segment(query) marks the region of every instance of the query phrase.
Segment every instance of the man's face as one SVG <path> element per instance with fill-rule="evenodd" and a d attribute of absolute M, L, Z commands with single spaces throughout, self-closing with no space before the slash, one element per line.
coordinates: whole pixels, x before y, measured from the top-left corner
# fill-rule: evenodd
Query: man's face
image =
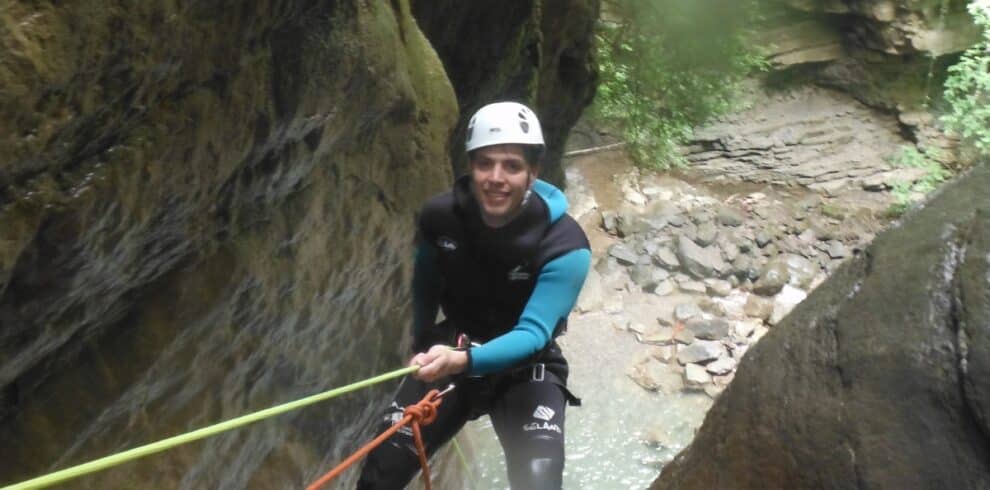
<path fill-rule="evenodd" d="M 483 219 L 486 224 L 493 227 L 500 227 L 509 222 L 519 212 L 524 195 L 537 175 L 537 171 L 526 161 L 522 146 L 514 144 L 504 144 L 485 147 L 475 150 L 471 165 L 472 188 L 476 199 L 480 205 Z"/>

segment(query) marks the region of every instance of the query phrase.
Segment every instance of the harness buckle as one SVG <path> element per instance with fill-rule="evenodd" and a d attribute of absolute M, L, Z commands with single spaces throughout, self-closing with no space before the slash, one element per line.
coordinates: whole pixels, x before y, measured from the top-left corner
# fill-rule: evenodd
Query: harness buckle
<path fill-rule="evenodd" d="M 536 382 L 540 382 L 544 381 L 545 377 L 545 367 L 544 363 L 538 363 L 533 365 L 531 376 L 532 380 Z"/>

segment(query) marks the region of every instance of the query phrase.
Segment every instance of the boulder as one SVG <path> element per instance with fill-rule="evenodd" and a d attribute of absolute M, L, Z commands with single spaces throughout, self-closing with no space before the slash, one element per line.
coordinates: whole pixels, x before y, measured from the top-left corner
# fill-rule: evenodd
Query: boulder
<path fill-rule="evenodd" d="M 652 292 L 656 287 L 659 281 L 655 273 L 656 269 L 651 265 L 636 265 L 630 268 L 629 273 L 630 279 L 645 292 Z"/>
<path fill-rule="evenodd" d="M 832 259 L 843 259 L 849 255 L 849 251 L 847 247 L 840 241 L 836 240 L 832 240 L 828 242 L 826 252 Z"/>
<path fill-rule="evenodd" d="M 779 292 L 790 280 L 790 273 L 786 263 L 779 260 L 772 260 L 762 269 L 759 279 L 754 283 L 753 292 L 765 296 L 772 296 Z"/>
<path fill-rule="evenodd" d="M 672 280 L 667 279 L 659 282 L 654 289 L 653 293 L 659 296 L 666 296 L 672 294 L 676 289 L 676 287 Z"/>
<path fill-rule="evenodd" d="M 608 252 L 609 256 L 614 257 L 620 264 L 627 265 L 633 265 L 639 263 L 639 255 L 634 252 L 632 248 L 623 243 L 616 243 L 609 247 Z"/>
<path fill-rule="evenodd" d="M 618 215 L 614 211 L 610 211 L 606 210 L 601 212 L 601 225 L 604 230 L 609 233 L 618 235 L 617 227 L 618 219 Z"/>
<path fill-rule="evenodd" d="M 653 256 L 657 264 L 669 270 L 675 270 L 680 267 L 680 262 L 678 259 L 676 254 L 666 247 L 659 247 L 656 251 Z"/>
<path fill-rule="evenodd" d="M 699 363 L 703 363 L 717 359 L 726 354 L 726 350 L 720 341 L 697 340 L 689 345 L 680 349 L 677 354 L 677 361 L 682 364 Z"/>
<path fill-rule="evenodd" d="M 651 225 L 649 221 L 643 217 L 640 213 L 636 213 L 631 211 L 625 211 L 618 214 L 615 225 L 615 231 L 619 237 L 629 237 L 634 235 L 643 233 L 651 229 Z"/>
<path fill-rule="evenodd" d="M 745 221 L 745 216 L 737 210 L 726 206 L 721 206 L 716 213 L 716 222 L 721 225 L 724 226 L 736 227 L 741 225 Z"/>
<path fill-rule="evenodd" d="M 735 370 L 737 365 L 737 361 L 731 357 L 723 357 L 704 366 L 707 372 L 713 375 L 725 375 Z"/>
<path fill-rule="evenodd" d="M 778 257 L 776 260 L 782 261 L 787 267 L 789 274 L 789 284 L 790 284 L 802 289 L 809 289 L 809 286 L 820 272 L 819 266 L 807 258 L 803 256 L 795 254 L 786 254 Z"/>
<path fill-rule="evenodd" d="M 707 371 L 705 367 L 698 364 L 690 363 L 685 366 L 684 377 L 686 387 L 698 388 L 708 384 L 712 381 L 711 376 Z"/>
<path fill-rule="evenodd" d="M 720 273 L 727 270 L 728 266 L 721 257 L 721 253 L 717 247 L 701 247 L 684 235 L 678 237 L 678 247 L 677 256 L 686 271 L 695 277 L 701 279 L 710 277 L 717 272 Z"/>
<path fill-rule="evenodd" d="M 707 222 L 698 226 L 698 228 L 694 238 L 695 243 L 702 247 L 706 247 L 714 243 L 718 235 L 718 229 L 712 222 Z"/>
<path fill-rule="evenodd" d="M 686 328 L 690 330 L 696 338 L 706 340 L 717 340 L 728 337 L 730 324 L 725 319 L 698 319 L 690 321 L 686 324 Z"/>
<path fill-rule="evenodd" d="M 726 280 L 718 279 L 708 279 L 704 281 L 708 295 L 719 297 L 724 297 L 729 296 L 732 292 L 732 284 Z"/>

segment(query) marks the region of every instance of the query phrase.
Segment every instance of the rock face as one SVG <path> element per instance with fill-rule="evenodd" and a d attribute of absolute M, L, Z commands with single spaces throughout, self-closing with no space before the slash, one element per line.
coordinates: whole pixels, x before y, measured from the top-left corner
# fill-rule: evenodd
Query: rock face
<path fill-rule="evenodd" d="M 712 176 L 728 176 L 743 180 L 790 185 L 798 184 L 824 190 L 835 190 L 843 186 L 859 187 L 872 177 L 894 171 L 894 167 L 887 161 L 888 153 L 904 141 L 900 135 L 896 118 L 867 107 L 847 95 L 816 87 L 802 87 L 782 92 L 765 93 L 761 90 L 754 90 L 752 97 L 758 101 L 750 109 L 731 115 L 694 133 L 692 144 L 686 148 L 687 158 L 695 169 Z M 897 180 L 895 175 L 888 180 Z"/>
<path fill-rule="evenodd" d="M 933 56 L 938 56 L 961 51 L 970 46 L 979 33 L 962 8 L 963 2 L 943 2 L 939 0 L 917 0 L 909 2 L 887 0 L 817 1 L 803 0 L 784 0 L 785 3 L 799 10 L 823 14 L 837 15 L 843 18 L 847 36 L 866 48 L 896 55 L 923 53 Z"/>
<path fill-rule="evenodd" d="M 593 97 L 597 72 L 591 57 L 591 43 L 599 6 L 599 0 L 501 1 L 413 0 L 413 10 L 417 21 L 437 51 L 448 71 L 459 101 L 462 116 L 469 116 L 483 105 L 498 100 L 530 101 L 541 119 L 547 146 L 541 178 L 562 186 L 565 178 L 560 163 L 568 132 Z M 462 117 L 452 138 L 450 152 L 456 173 L 464 172 L 466 163 L 463 147 L 467 117 Z"/>
<path fill-rule="evenodd" d="M 750 351 L 739 366 L 734 383 L 715 402 L 694 442 L 664 469 L 652 489 L 875 488 L 988 488 L 990 482 L 990 251 L 990 167 L 983 165 L 943 190 L 931 203 L 906 217 L 904 224 L 882 233 L 865 252 L 849 260 Z"/>
<path fill-rule="evenodd" d="M 0 482 L 7 483 L 354 381 L 402 364 L 406 354 L 401 339 L 408 319 L 409 242 L 416 211 L 424 199 L 450 183 L 449 144 L 459 113 L 451 76 L 417 25 L 407 1 L 371 2 L 293 0 L 278 2 L 145 3 L 126 10 L 92 1 L 37 5 L 17 3 L 3 6 L 0 46 L 0 242 Z M 148 480 L 169 488 L 281 488 L 299 486 L 369 432 L 390 386 L 281 417 L 277 424 L 263 424 L 133 463 L 125 470 L 98 474 L 77 483 L 76 488 L 133 488 Z M 477 20 L 492 29 L 459 30 L 464 46 L 495 52 L 511 45 L 528 54 L 514 33 L 522 25 L 557 24 L 530 11 L 511 26 L 502 16 Z M 558 66 L 535 54 L 542 64 L 489 65 L 487 73 L 500 80 L 538 80 L 531 70 Z M 577 30 L 543 30 L 541 49 L 565 51 L 588 40 L 565 39 Z M 556 96 L 542 92 L 542 82 L 525 93 L 549 107 Z M 569 124 L 552 113 L 546 124 L 563 134 Z M 576 99 L 562 94 L 561 106 L 577 112 Z M 589 4 L 587 14 L 596 17 L 598 4 Z M 489 96 L 511 85 L 491 86 Z"/>
<path fill-rule="evenodd" d="M 755 92 L 748 104 L 750 109 L 695 131 L 695 142 L 687 151 L 691 165 L 714 176 L 728 175 L 751 181 L 813 186 L 828 193 L 849 185 L 880 191 L 898 183 L 910 184 L 918 180 L 911 169 L 895 168 L 888 162 L 899 145 L 911 146 L 943 164 L 953 166 L 968 164 L 957 153 L 957 139 L 944 134 L 928 102 L 941 97 L 941 80 L 957 54 L 980 39 L 979 30 L 965 10 L 965 2 L 930 0 L 899 2 L 883 0 L 850 0 L 838 1 L 784 0 L 764 4 L 765 18 L 755 34 L 774 70 L 768 77 L 770 93 Z"/>

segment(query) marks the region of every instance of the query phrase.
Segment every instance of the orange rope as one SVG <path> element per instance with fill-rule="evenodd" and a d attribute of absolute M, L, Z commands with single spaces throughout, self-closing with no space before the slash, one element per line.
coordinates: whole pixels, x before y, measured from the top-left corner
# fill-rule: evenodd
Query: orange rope
<path fill-rule="evenodd" d="M 426 490 L 431 490 L 430 478 L 426 452 L 421 436 L 420 425 L 428 425 L 436 420 L 438 408 L 442 400 L 440 392 L 435 389 L 429 391 L 421 401 L 416 404 L 405 408 L 403 419 L 398 422 L 313 483 L 308 486 L 306 490 L 316 490 L 330 481 L 378 446 L 405 425 L 411 423 L 415 442 L 422 469 L 424 483 Z"/>

